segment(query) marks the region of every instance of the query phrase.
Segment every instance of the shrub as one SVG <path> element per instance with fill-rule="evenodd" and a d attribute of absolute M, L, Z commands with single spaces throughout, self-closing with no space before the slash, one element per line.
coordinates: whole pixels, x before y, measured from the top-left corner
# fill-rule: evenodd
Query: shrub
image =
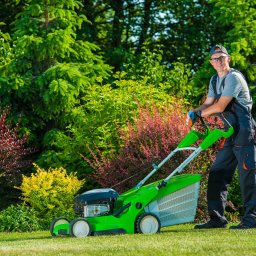
<path fill-rule="evenodd" d="M 83 158 L 91 165 L 95 171 L 92 175 L 95 180 L 101 185 L 105 187 L 110 187 L 116 184 L 118 184 L 115 188 L 121 192 L 129 187 L 133 186 L 149 172 L 153 168 L 151 163 L 158 163 L 164 159 L 179 143 L 188 131 L 188 128 L 184 124 L 184 115 L 182 111 L 182 106 L 178 104 L 169 105 L 165 107 L 140 107 L 138 116 L 133 125 L 129 122 L 126 130 L 120 130 L 120 140 L 121 148 L 119 154 L 112 158 L 105 157 L 98 149 L 97 154 L 91 150 L 92 160 L 85 157 Z M 180 152 L 170 161 L 165 164 L 155 177 L 159 179 L 175 168 L 177 164 L 181 163 L 188 154 L 187 152 Z M 124 183 L 119 183 L 131 177 L 133 177 Z"/>
<path fill-rule="evenodd" d="M 84 158 L 92 167 L 95 171 L 92 175 L 95 180 L 103 187 L 115 187 L 120 193 L 135 185 L 153 169 L 152 162 L 158 163 L 164 159 L 172 150 L 174 150 L 187 133 L 188 129 L 184 124 L 184 119 L 183 106 L 178 103 L 162 107 L 140 107 L 138 116 L 133 124 L 129 122 L 127 128 L 119 130 L 120 142 L 120 149 L 119 153 L 111 158 L 105 155 L 97 148 L 94 150 L 90 149 L 92 159 Z M 199 173 L 203 174 L 201 182 L 201 189 L 198 209 L 197 220 L 205 220 L 207 217 L 206 193 L 208 172 L 207 171 L 215 158 L 218 142 L 216 144 L 199 154 L 186 168 L 186 173 Z M 166 177 L 180 164 L 185 160 L 191 152 L 187 151 L 180 151 L 169 161 L 152 177 L 155 180 Z M 209 125 L 220 128 L 224 124 L 215 118 L 211 117 L 206 120 Z M 195 128 L 199 130 L 202 129 L 199 122 Z M 194 146 L 198 147 L 200 141 Z"/>
<path fill-rule="evenodd" d="M 93 84 L 88 89 L 88 93 L 84 96 L 80 107 L 72 109 L 72 113 L 67 113 L 65 120 L 71 120 L 67 125 L 65 130 L 53 129 L 45 135 L 43 143 L 44 151 L 37 162 L 42 167 L 48 168 L 49 166 L 54 167 L 62 166 L 70 171 L 76 171 L 79 178 L 83 178 L 93 171 L 90 165 L 80 157 L 80 153 L 89 158 L 91 157 L 89 151 L 85 146 L 85 142 L 91 149 L 96 145 L 104 155 L 112 155 L 117 153 L 120 147 L 119 142 L 119 135 L 118 128 L 127 126 L 127 120 L 132 120 L 138 112 L 138 101 L 141 106 L 154 103 L 159 106 L 177 101 L 177 99 L 165 93 L 163 88 L 157 88 L 149 83 L 127 80 L 120 74 L 120 78 L 116 80 L 113 85 Z M 87 181 L 84 189 L 92 188 L 91 183 Z"/>
<path fill-rule="evenodd" d="M 189 80 L 191 76 L 191 65 L 183 63 L 181 58 L 178 63 L 177 61 L 171 64 L 164 62 L 163 54 L 162 50 L 158 49 L 151 51 L 144 46 L 142 53 L 138 55 L 131 55 L 127 62 L 124 66 L 125 75 L 126 79 L 131 79 L 137 81 L 147 81 L 152 84 L 156 87 L 160 87 L 169 94 L 175 95 L 181 98 L 190 99 L 193 92 L 193 87 L 189 84 Z"/>
<path fill-rule="evenodd" d="M 37 218 L 36 213 L 33 209 L 28 207 L 23 204 L 19 204 L 21 205 L 11 205 L 0 213 L 0 230 L 1 232 L 5 231 L 9 232 L 10 231 L 16 231 L 20 232 L 33 231 L 41 230 L 42 226 L 39 219 Z"/>
<path fill-rule="evenodd" d="M 44 219 L 45 222 L 49 221 L 53 218 L 64 214 L 73 215 L 73 204 L 74 196 L 84 183 L 84 180 L 78 180 L 75 176 L 75 174 L 71 174 L 67 175 L 65 168 L 49 168 L 49 170 L 45 170 L 34 164 L 37 172 L 29 177 L 23 176 L 23 180 L 20 188 L 22 192 L 22 199 L 32 207 L 36 212 L 38 217 Z"/>
<path fill-rule="evenodd" d="M 27 137 L 25 134 L 21 135 L 19 122 L 14 125 L 10 122 L 8 120 L 10 109 L 6 109 L 2 110 L 0 108 L 0 183 L 2 184 L 0 188 L 0 209 L 4 208 L 13 203 L 18 203 L 19 191 L 12 188 L 15 186 L 20 185 L 22 171 L 25 167 L 29 167 L 31 165 L 31 161 L 26 157 L 31 154 L 36 150 L 26 147 L 27 141 Z"/>
<path fill-rule="evenodd" d="M 12 124 L 8 123 L 7 118 L 8 120 L 9 108 L 2 111 L 0 109 L 0 174 L 11 175 L 14 180 L 15 174 L 22 168 L 27 166 L 31 163 L 23 158 L 32 152 L 32 149 L 26 148 L 25 145 L 27 142 L 27 136 L 25 135 L 20 136 L 19 131 L 19 123 L 16 124 L 16 126 L 12 126 Z"/>

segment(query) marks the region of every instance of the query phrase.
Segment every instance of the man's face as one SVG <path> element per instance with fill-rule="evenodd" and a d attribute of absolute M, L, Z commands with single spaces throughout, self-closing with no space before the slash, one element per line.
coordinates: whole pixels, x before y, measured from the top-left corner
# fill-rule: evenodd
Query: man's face
<path fill-rule="evenodd" d="M 229 69 L 229 67 L 230 57 L 227 55 L 223 53 L 216 53 L 212 55 L 210 61 L 211 64 L 216 71 L 225 71 Z"/>

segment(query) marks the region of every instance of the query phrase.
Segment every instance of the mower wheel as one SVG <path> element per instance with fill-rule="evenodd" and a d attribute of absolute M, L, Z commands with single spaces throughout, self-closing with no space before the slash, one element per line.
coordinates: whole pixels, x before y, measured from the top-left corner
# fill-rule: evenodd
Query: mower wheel
<path fill-rule="evenodd" d="M 138 233 L 147 234 L 154 234 L 160 232 L 161 225 L 160 222 L 159 218 L 154 214 L 152 213 L 144 213 L 140 215 L 136 222 L 136 230 Z"/>
<path fill-rule="evenodd" d="M 70 232 L 71 236 L 81 238 L 79 237 L 84 237 L 92 235 L 91 234 L 91 227 L 88 221 L 84 218 L 77 218 L 72 221 L 71 220 L 70 227 Z"/>
<path fill-rule="evenodd" d="M 50 227 L 50 232 L 52 236 L 56 236 L 56 234 L 54 232 L 55 227 L 62 224 L 69 224 L 70 221 L 66 218 L 64 217 L 60 217 L 55 219 L 51 222 Z"/>

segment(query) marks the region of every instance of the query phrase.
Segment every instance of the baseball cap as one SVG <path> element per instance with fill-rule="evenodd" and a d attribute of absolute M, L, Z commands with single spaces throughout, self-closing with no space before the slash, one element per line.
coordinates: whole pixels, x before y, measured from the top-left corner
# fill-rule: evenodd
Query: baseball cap
<path fill-rule="evenodd" d="M 211 56 L 216 53 L 223 53 L 227 55 L 229 55 L 225 47 L 219 44 L 217 44 L 211 48 L 210 52 L 210 56 Z"/>

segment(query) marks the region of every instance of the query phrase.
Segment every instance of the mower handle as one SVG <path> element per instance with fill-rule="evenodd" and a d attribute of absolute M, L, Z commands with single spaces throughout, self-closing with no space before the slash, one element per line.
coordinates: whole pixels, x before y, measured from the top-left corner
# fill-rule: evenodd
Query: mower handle
<path fill-rule="evenodd" d="M 216 113 L 216 114 L 224 123 L 225 124 L 226 124 L 228 128 L 231 128 L 232 126 L 228 121 L 223 114 L 224 113 Z"/>
<path fill-rule="evenodd" d="M 202 117 L 199 117 L 200 120 L 205 127 L 206 128 L 204 133 L 201 132 L 196 130 L 192 129 L 190 131 L 185 137 L 179 144 L 177 147 L 180 148 L 190 147 L 192 145 L 197 141 L 200 139 L 204 139 L 200 146 L 204 149 L 208 148 L 210 146 L 217 141 L 220 137 L 226 138 L 230 137 L 233 134 L 234 130 L 233 128 L 227 120 L 223 115 L 222 113 L 218 113 L 214 115 L 219 116 L 224 123 L 228 128 L 227 130 L 219 129 L 216 128 L 211 130 L 207 125 L 205 121 Z"/>
<path fill-rule="evenodd" d="M 209 147 L 219 139 L 223 137 L 224 138 L 228 138 L 233 134 L 234 130 L 233 128 L 221 112 L 215 115 L 218 115 L 228 127 L 228 130 L 224 131 L 216 128 L 211 131 L 201 116 L 200 120 L 206 128 L 207 128 L 204 133 L 191 129 L 190 131 L 183 139 L 179 144 L 176 149 L 171 152 L 162 162 L 157 165 L 153 165 L 154 169 L 141 181 L 134 187 L 138 189 L 157 171 L 179 151 L 189 150 L 193 150 L 194 152 L 182 163 L 165 179 L 157 186 L 157 189 L 164 187 L 169 179 L 177 173 L 182 172 L 187 165 L 201 152 Z M 204 140 L 200 144 L 198 148 L 192 147 L 190 146 L 200 139 Z"/>
<path fill-rule="evenodd" d="M 228 121 L 224 116 L 223 113 L 214 113 L 216 114 L 212 114 L 218 116 L 228 128 L 231 128 L 232 127 L 230 123 Z M 203 125 L 204 125 L 206 129 L 210 129 L 209 128 L 205 121 L 203 117 L 199 116 L 199 119 Z"/>

